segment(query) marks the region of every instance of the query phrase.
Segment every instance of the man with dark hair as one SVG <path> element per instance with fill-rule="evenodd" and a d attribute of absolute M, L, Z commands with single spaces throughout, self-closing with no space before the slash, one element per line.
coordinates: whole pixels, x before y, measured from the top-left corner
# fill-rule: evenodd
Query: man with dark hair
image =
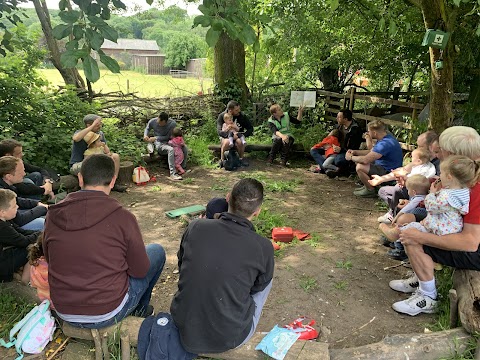
<path fill-rule="evenodd" d="M 109 152 L 104 134 L 101 130 L 103 124 L 101 116 L 94 114 L 87 114 L 83 119 L 85 126 L 85 128 L 81 130 L 77 130 L 72 137 L 73 142 L 70 163 L 70 171 L 73 175 L 77 175 L 81 168 L 84 157 L 85 150 L 87 150 L 88 146 L 84 138 L 91 131 L 100 134 L 100 141 L 105 144 L 105 153 Z M 118 175 L 120 164 L 120 156 L 116 153 L 112 153 L 110 154 L 115 166 L 115 179 Z M 116 182 L 112 189 L 114 191 L 125 192 L 127 188 L 126 186 Z"/>
<path fill-rule="evenodd" d="M 257 327 L 263 306 L 271 289 L 274 269 L 273 247 L 270 241 L 255 233 L 251 220 L 259 214 L 263 198 L 263 185 L 255 179 L 247 178 L 241 180 L 234 185 L 228 200 L 228 212 L 221 213 L 216 220 L 198 219 L 191 222 L 183 235 L 178 255 L 178 266 L 180 273 L 177 292 L 171 305 L 171 313 L 175 323 L 179 330 L 182 344 L 186 350 L 192 353 L 219 353 L 238 347 L 250 339 Z"/>
<path fill-rule="evenodd" d="M 17 213 L 13 221 L 15 224 L 21 227 L 25 230 L 31 230 L 36 231 L 43 230 L 45 221 L 44 217 L 47 212 L 48 206 L 36 200 L 19 197 L 16 198 L 18 208 Z M 7 189 L 19 193 L 15 185 L 22 183 L 25 173 L 23 162 L 21 159 L 11 156 L 4 156 L 0 158 L 0 188 Z"/>
<path fill-rule="evenodd" d="M 381 121 L 374 120 L 367 125 L 368 131 L 365 135 L 368 150 L 355 150 L 349 149 L 346 154 L 346 159 L 356 163 L 356 169 L 359 179 L 365 185 L 354 191 L 354 195 L 362 197 L 376 197 L 375 188 L 368 182 L 372 175 L 377 175 L 382 176 L 402 166 L 403 158 L 403 154 L 402 149 L 397 139 L 387 132 L 386 125 Z M 374 146 L 372 140 L 377 140 Z"/>
<path fill-rule="evenodd" d="M 337 155 L 335 157 L 334 164 L 339 170 L 330 170 L 326 171 L 322 166 L 325 159 L 323 157 L 324 153 L 324 149 L 311 149 L 310 153 L 320 168 L 320 171 L 326 173 L 328 177 L 332 178 L 343 175 L 349 175 L 351 166 L 354 166 L 353 162 L 345 160 L 345 155 L 348 149 L 357 150 L 359 149 L 362 142 L 362 130 L 356 121 L 352 117 L 352 112 L 347 109 L 343 109 L 338 112 L 336 119 L 337 121 L 337 129 L 341 132 L 342 136 L 340 136 L 341 141 L 340 143 L 340 147 L 333 145 L 334 151 Z"/>
<path fill-rule="evenodd" d="M 53 198 L 54 194 L 52 188 L 52 183 L 48 171 L 36 166 L 26 163 L 23 159 L 23 147 L 21 143 L 13 139 L 5 139 L 0 142 L 0 157 L 5 156 L 12 156 L 22 160 L 26 174 L 21 183 L 16 184 L 17 194 L 22 197 L 28 198 L 32 198 L 39 201 L 44 194 Z"/>
<path fill-rule="evenodd" d="M 89 155 L 83 162 L 78 177 L 82 190 L 68 195 L 62 202 L 51 206 L 51 215 L 47 216 L 44 234 L 43 248 L 48 267 L 51 298 L 59 317 L 75 326 L 89 328 L 102 328 L 116 323 L 130 314 L 144 317 L 153 313 L 153 307 L 149 303 L 152 291 L 162 271 L 165 261 L 165 252 L 159 244 L 150 244 L 145 247 L 136 218 L 117 201 L 108 195 L 116 180 L 114 160 L 105 154 Z"/>
<path fill-rule="evenodd" d="M 224 123 L 224 116 L 227 112 L 232 115 L 234 123 L 238 126 L 240 133 L 243 133 L 244 137 L 248 137 L 252 135 L 254 130 L 252 125 L 248 117 L 241 111 L 238 101 L 230 100 L 227 105 L 226 109 L 221 113 L 219 115 L 217 119 L 217 133 L 220 139 L 221 143 L 221 152 L 222 152 L 229 148 L 230 143 L 228 137 L 229 131 L 222 131 L 222 127 Z M 249 164 L 243 159 L 245 150 L 245 146 L 242 142 L 240 137 L 234 138 L 234 144 L 243 165 L 247 166 Z"/>
<path fill-rule="evenodd" d="M 175 157 L 174 148 L 168 144 L 169 140 L 171 139 L 173 130 L 177 124 L 172 118 L 171 120 L 166 112 L 161 112 L 157 118 L 150 119 L 147 124 L 144 131 L 144 142 L 153 143 L 158 153 L 168 156 L 168 162 L 170 174 L 170 178 L 173 180 L 182 180 L 183 178 L 177 172 L 175 165 Z M 181 166 L 184 170 L 186 167 L 188 151 L 187 146 L 183 146 L 182 148 L 184 155 L 184 159 Z M 153 130 L 155 136 L 151 137 L 149 135 L 150 130 Z"/>

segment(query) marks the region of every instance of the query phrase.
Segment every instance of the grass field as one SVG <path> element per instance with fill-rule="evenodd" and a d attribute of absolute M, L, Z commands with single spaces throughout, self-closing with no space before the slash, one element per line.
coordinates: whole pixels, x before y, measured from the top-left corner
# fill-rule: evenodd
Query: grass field
<path fill-rule="evenodd" d="M 109 93 L 107 92 L 121 91 L 125 93 L 129 92 L 133 92 L 142 97 L 162 97 L 166 96 L 175 97 L 195 95 L 199 92 L 207 93 L 212 87 L 212 81 L 204 79 L 190 78 L 183 79 L 173 78 L 168 75 L 147 75 L 132 71 L 123 71 L 119 74 L 114 74 L 105 70 L 101 70 L 101 77 L 93 86 L 94 92 Z M 38 69 L 39 73 L 48 80 L 51 85 L 55 87 L 64 84 L 63 80 L 59 72 L 55 69 Z M 84 77 L 83 70 L 79 73 Z"/>

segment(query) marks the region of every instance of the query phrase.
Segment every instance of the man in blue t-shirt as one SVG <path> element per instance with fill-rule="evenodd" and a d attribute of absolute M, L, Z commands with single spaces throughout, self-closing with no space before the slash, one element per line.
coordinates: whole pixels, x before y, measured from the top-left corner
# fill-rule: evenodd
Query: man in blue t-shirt
<path fill-rule="evenodd" d="M 385 124 L 381 121 L 374 120 L 367 125 L 368 131 L 364 136 L 366 141 L 368 150 L 348 150 L 345 158 L 356 163 L 356 171 L 364 186 L 354 191 L 354 195 L 362 197 L 376 197 L 375 188 L 368 183 L 372 175 L 377 175 L 381 176 L 387 174 L 392 170 L 402 166 L 403 158 L 402 149 L 397 139 L 387 132 Z M 373 140 L 378 140 L 374 146 Z"/>

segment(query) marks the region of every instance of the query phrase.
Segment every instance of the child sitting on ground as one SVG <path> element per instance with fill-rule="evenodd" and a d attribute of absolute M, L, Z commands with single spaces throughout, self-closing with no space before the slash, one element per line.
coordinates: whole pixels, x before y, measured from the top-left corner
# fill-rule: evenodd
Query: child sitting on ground
<path fill-rule="evenodd" d="M 225 113 L 224 116 L 224 123 L 222 126 L 222 131 L 227 132 L 228 132 L 228 137 L 230 145 L 230 147 L 233 147 L 235 138 L 239 138 L 243 144 L 247 143 L 243 134 L 239 132 L 239 128 L 237 124 L 233 121 L 233 117 L 230 113 Z"/>
<path fill-rule="evenodd" d="M 27 246 L 35 242 L 40 232 L 36 231 L 24 230 L 10 221 L 16 216 L 17 210 L 16 195 L 13 191 L 6 189 L 0 189 L 0 282 L 7 282 L 12 281 L 14 274 L 23 267 L 21 275 L 21 280 L 24 284 L 28 284 L 30 276 L 30 266 L 27 264 L 28 256 Z"/>
<path fill-rule="evenodd" d="M 28 259 L 30 266 L 30 285 L 37 289 L 37 295 L 40 301 L 42 301 L 46 299 L 50 301 L 51 306 L 53 309 L 53 305 L 50 298 L 50 292 L 48 280 L 48 264 L 45 259 L 43 251 L 43 233 L 40 233 L 35 243 L 28 246 Z"/>
<path fill-rule="evenodd" d="M 338 129 L 334 129 L 319 143 L 314 145 L 311 149 L 319 149 L 321 148 L 325 150 L 324 156 L 325 160 L 322 165 L 325 170 L 333 170 L 337 171 L 339 169 L 334 165 L 334 161 L 337 154 L 334 150 L 334 145 L 340 147 L 340 141 L 341 133 Z M 317 168 L 315 172 L 320 172 L 320 168 Z"/>
<path fill-rule="evenodd" d="M 467 214 L 469 210 L 470 192 L 469 188 L 475 184 L 480 174 L 478 163 L 465 156 L 456 155 L 452 155 L 441 162 L 440 167 L 441 171 L 440 176 L 441 187 L 439 190 L 437 182 L 431 185 L 430 193 L 425 197 L 425 207 L 427 211 L 427 217 L 419 223 L 413 222 L 402 226 L 388 233 L 388 237 L 395 240 L 399 238 L 399 232 L 405 229 L 414 228 L 424 232 L 429 232 L 438 235 L 443 235 L 462 232 L 463 226 L 463 215 Z"/>
<path fill-rule="evenodd" d="M 181 128 L 175 127 L 172 132 L 172 137 L 169 141 L 168 144 L 173 147 L 174 151 L 175 167 L 179 175 L 183 175 L 186 171 L 182 168 L 181 164 L 183 163 L 184 159 L 184 155 L 183 148 L 185 145 Z"/>
<path fill-rule="evenodd" d="M 86 149 L 84 153 L 84 157 L 86 157 L 95 154 L 103 154 L 110 155 L 110 151 L 108 147 L 105 143 L 100 140 L 100 135 L 97 133 L 90 131 L 85 135 L 84 140 L 87 144 L 88 148 Z"/>

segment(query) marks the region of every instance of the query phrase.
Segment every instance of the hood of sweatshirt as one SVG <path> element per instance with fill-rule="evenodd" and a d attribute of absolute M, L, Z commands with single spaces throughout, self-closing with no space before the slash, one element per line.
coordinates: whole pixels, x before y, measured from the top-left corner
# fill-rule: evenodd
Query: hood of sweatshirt
<path fill-rule="evenodd" d="M 63 201 L 55 205 L 49 207 L 48 216 L 50 221 L 60 228 L 66 231 L 72 231 L 81 230 L 92 227 L 103 220 L 114 212 L 122 208 L 120 203 L 103 192 L 86 190 L 69 194 Z"/>

